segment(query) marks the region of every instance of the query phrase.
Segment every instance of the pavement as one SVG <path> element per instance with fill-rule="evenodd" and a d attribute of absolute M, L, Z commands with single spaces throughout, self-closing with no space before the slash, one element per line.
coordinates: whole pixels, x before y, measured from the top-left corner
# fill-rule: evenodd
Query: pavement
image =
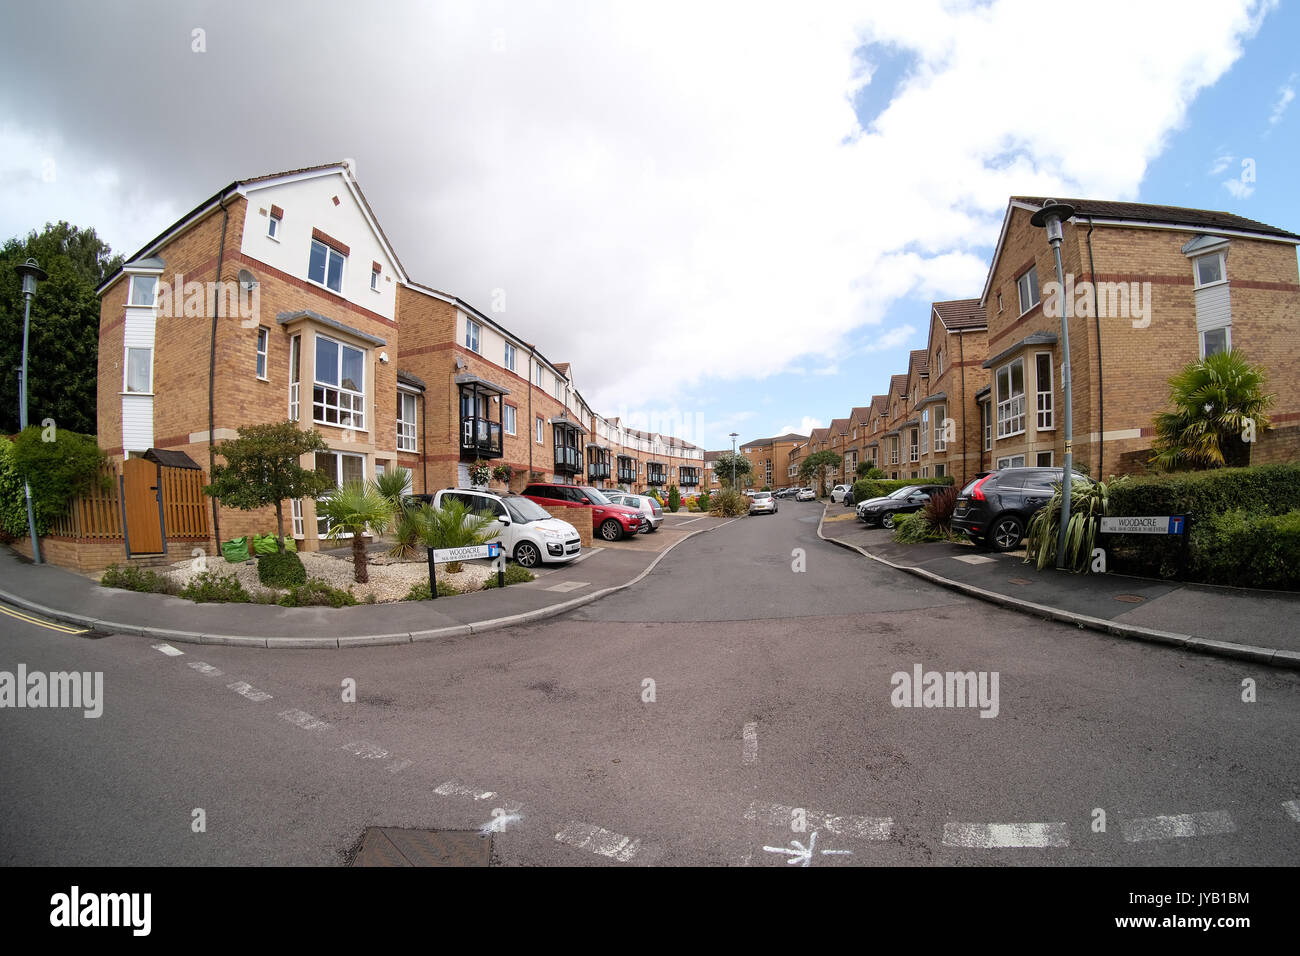
<path fill-rule="evenodd" d="M 545 565 L 536 570 L 534 582 L 420 602 L 399 602 L 339 608 L 316 607 L 294 608 L 255 604 L 198 604 L 178 597 L 105 588 L 89 577 L 51 565 L 34 565 L 6 549 L 0 550 L 0 601 L 58 622 L 102 633 L 127 633 L 171 642 L 303 649 L 395 644 L 457 637 L 525 624 L 562 614 L 636 583 L 676 546 L 689 537 L 726 525 L 725 519 L 684 513 L 670 514 L 658 532 L 589 548 L 581 559 L 564 565 Z"/>
<path fill-rule="evenodd" d="M 853 509 L 827 503 L 819 530 L 823 539 L 857 551 L 874 560 L 941 585 L 1013 609 L 1123 637 L 1173 645 L 1200 652 L 1300 669 L 1300 594 L 1216 586 L 1114 574 L 1077 574 L 1050 569 L 1039 570 L 1025 560 L 1025 549 L 1004 554 L 980 550 L 968 542 L 894 543 L 891 531 L 867 527 L 855 519 Z"/>

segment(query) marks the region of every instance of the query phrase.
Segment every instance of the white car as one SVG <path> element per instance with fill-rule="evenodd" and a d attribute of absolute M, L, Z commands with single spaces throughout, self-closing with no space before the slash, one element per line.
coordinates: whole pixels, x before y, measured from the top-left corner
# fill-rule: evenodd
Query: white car
<path fill-rule="evenodd" d="M 814 490 L 806 487 L 801 489 L 796 493 L 795 498 L 796 501 L 812 501 L 816 499 L 816 496 Z"/>
<path fill-rule="evenodd" d="M 834 486 L 831 492 L 831 502 L 838 503 L 842 502 L 844 496 L 849 490 L 851 486 L 844 484 L 839 484 Z"/>
<path fill-rule="evenodd" d="M 641 512 L 644 518 L 641 532 L 646 533 L 652 533 L 658 530 L 664 520 L 664 513 L 662 507 L 656 499 L 651 496 L 606 490 L 604 494 L 611 502 L 633 508 Z"/>
<path fill-rule="evenodd" d="M 495 515 L 501 526 L 500 535 L 492 540 L 500 543 L 506 554 L 522 567 L 531 568 L 541 563 L 568 563 L 581 555 L 581 540 L 578 530 L 569 522 L 553 517 L 543 508 L 531 500 L 517 495 L 503 495 L 468 489 L 445 489 L 435 493 L 433 507 L 440 508 L 448 497 L 462 501 L 473 512 L 487 511 Z"/>

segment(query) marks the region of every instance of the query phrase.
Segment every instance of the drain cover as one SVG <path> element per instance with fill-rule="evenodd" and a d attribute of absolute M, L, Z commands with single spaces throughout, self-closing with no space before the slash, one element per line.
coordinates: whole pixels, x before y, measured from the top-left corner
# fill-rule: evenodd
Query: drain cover
<path fill-rule="evenodd" d="M 1014 578 L 1009 578 L 1007 582 L 1021 586 L 1027 586 L 1034 583 L 1032 580 L 1023 578 L 1016 577 Z"/>
<path fill-rule="evenodd" d="M 1128 594 L 1115 595 L 1115 600 L 1127 603 L 1139 604 L 1144 602 L 1145 598 L 1140 596 Z"/>
<path fill-rule="evenodd" d="M 351 865 L 359 867 L 464 867 L 489 866 L 493 838 L 476 831 L 431 830 L 372 827 L 365 829 L 359 851 Z"/>

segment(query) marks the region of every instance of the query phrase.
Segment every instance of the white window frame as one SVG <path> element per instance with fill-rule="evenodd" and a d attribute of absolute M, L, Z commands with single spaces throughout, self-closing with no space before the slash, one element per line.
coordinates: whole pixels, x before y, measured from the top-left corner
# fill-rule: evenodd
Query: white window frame
<path fill-rule="evenodd" d="M 152 308 L 156 306 L 159 280 L 158 275 L 144 275 L 136 274 L 130 276 L 129 280 L 127 306 Z M 137 282 L 148 282 L 153 284 L 152 293 L 148 302 L 135 302 L 135 288 Z"/>
<path fill-rule="evenodd" d="M 290 346 L 290 358 L 288 412 L 288 420 L 298 422 L 300 415 L 300 397 L 301 353 L 302 335 L 292 335 Z"/>
<path fill-rule="evenodd" d="M 933 417 L 933 451 L 938 452 L 946 451 L 946 443 L 944 422 L 946 421 L 946 403 L 932 406 L 935 413 Z"/>
<path fill-rule="evenodd" d="M 466 322 L 465 347 L 476 354 L 480 353 L 482 329 L 478 323 L 467 317 Z"/>
<path fill-rule="evenodd" d="M 1040 451 L 1035 453 L 1036 467 L 1054 467 L 1054 451 L 1050 450 L 1046 451 Z M 1046 455 L 1048 460 L 1044 463 L 1041 458 Z"/>
<path fill-rule="evenodd" d="M 1055 429 L 1054 406 L 1054 364 L 1052 352 L 1034 352 L 1036 398 L 1036 429 L 1040 431 L 1050 431 Z M 1042 358 L 1046 358 L 1047 376 L 1046 389 L 1040 375 Z"/>
<path fill-rule="evenodd" d="M 543 381 L 544 367 L 538 362 L 534 367 L 534 384 L 539 388 L 543 388 Z"/>
<path fill-rule="evenodd" d="M 900 454 L 901 436 L 890 436 L 891 447 L 890 448 L 890 464 L 895 466 L 899 464 Z"/>
<path fill-rule="evenodd" d="M 517 409 L 515 405 L 503 404 L 502 411 L 502 416 L 503 432 L 508 435 L 516 435 L 517 423 Z"/>
<path fill-rule="evenodd" d="M 919 461 L 919 428 L 915 427 L 910 429 L 909 442 L 909 463 L 915 463 Z"/>
<path fill-rule="evenodd" d="M 277 216 L 272 212 L 268 217 L 267 237 L 279 243 L 278 229 L 281 222 L 281 217 Z"/>
<path fill-rule="evenodd" d="M 367 405 L 366 387 L 369 356 L 367 350 L 331 337 L 316 333 L 315 342 L 323 340 L 331 342 L 338 346 L 338 363 L 336 368 L 338 385 L 319 380 L 319 363 L 314 361 L 313 390 L 313 423 L 359 431 L 369 431 L 366 425 Z M 323 418 L 316 418 L 314 392 L 317 387 L 326 390 L 333 390 L 338 393 L 339 400 L 345 395 L 360 399 L 360 411 L 357 410 L 357 403 L 351 401 L 345 413 L 352 417 L 352 422 L 344 424 L 343 419 L 345 412 L 341 401 L 331 404 L 322 399 L 322 415 L 332 407 L 338 414 L 338 422 L 331 422 Z M 342 385 L 342 367 L 345 348 L 360 352 L 362 357 L 361 364 L 362 386 L 359 391 L 346 388 Z"/>
<path fill-rule="evenodd" d="M 998 440 L 1025 433 L 1025 365 L 1023 355 L 996 369 L 993 386 L 995 406 L 996 436 Z M 1010 391 L 1013 387 L 1012 368 L 1020 364 L 1022 387 L 1022 391 L 1018 394 Z M 1000 377 L 1003 369 L 1008 373 L 1008 396 L 1004 401 L 1002 397 Z"/>
<path fill-rule="evenodd" d="M 922 409 L 921 415 L 920 434 L 920 444 L 927 454 L 930 448 L 929 444 L 930 436 L 930 408 Z"/>
<path fill-rule="evenodd" d="M 381 270 L 372 268 L 371 273 L 370 288 L 377 293 L 380 292 L 380 284 Z"/>
<path fill-rule="evenodd" d="M 259 326 L 257 334 L 257 355 L 256 366 L 258 380 L 268 381 L 269 355 L 269 327 Z"/>
<path fill-rule="evenodd" d="M 413 393 L 399 389 L 397 396 L 398 405 L 397 428 L 397 441 L 396 446 L 398 451 L 418 452 L 418 409 L 417 396 Z M 409 401 L 410 419 L 405 418 L 408 399 Z"/>
<path fill-rule="evenodd" d="M 301 539 L 305 538 L 304 516 L 302 499 L 291 499 L 291 536 L 297 539 Z"/>
<path fill-rule="evenodd" d="M 1024 315 L 1041 302 L 1041 288 L 1039 284 L 1036 263 L 1015 279 L 1017 288 L 1020 310 L 1020 315 Z M 1033 299 L 1027 306 L 1025 302 L 1025 290 L 1023 282 L 1032 276 L 1033 283 Z"/>
<path fill-rule="evenodd" d="M 123 373 L 123 393 L 134 395 L 154 395 L 154 351 L 153 347 L 127 346 L 124 350 Z M 148 357 L 149 380 L 147 390 L 134 390 L 130 388 L 130 379 L 131 357 L 132 353 L 145 353 Z"/>
<path fill-rule="evenodd" d="M 996 470 L 1001 470 L 1010 467 L 1025 467 L 1025 457 L 1022 453 L 1021 455 L 1005 456 L 996 460 Z"/>
<path fill-rule="evenodd" d="M 535 432 L 536 444 L 540 445 L 544 444 L 544 420 L 542 416 L 535 416 Z"/>
<path fill-rule="evenodd" d="M 507 341 L 504 345 L 503 367 L 513 372 L 516 371 L 517 351 L 516 347 Z"/>
<path fill-rule="evenodd" d="M 1222 250 L 1205 255 L 1197 256 L 1192 260 L 1194 277 L 1194 288 L 1199 289 L 1222 285 L 1227 283 L 1226 266 L 1226 255 Z M 1220 279 L 1209 282 L 1201 282 L 1200 262 L 1210 259 L 1217 259 L 1218 263 Z"/>
<path fill-rule="evenodd" d="M 366 455 L 352 452 L 347 452 L 334 449 L 330 449 L 316 454 L 334 456 L 335 464 L 335 488 L 339 488 L 343 485 L 342 474 L 342 459 L 346 457 L 361 459 L 361 479 L 364 483 L 367 479 L 365 464 L 366 464 Z M 328 520 L 318 513 L 317 520 L 317 538 L 325 539 L 328 530 Z M 350 533 L 341 534 L 340 539 L 349 539 L 354 536 Z M 327 497 L 330 492 L 326 492 L 322 497 Z"/>
<path fill-rule="evenodd" d="M 992 448 L 993 415 L 991 401 L 979 402 L 981 410 L 981 417 L 983 437 L 983 449 L 990 452 Z"/>
<path fill-rule="evenodd" d="M 326 252 L 325 266 L 323 281 L 318 281 L 311 277 L 311 257 L 309 252 L 309 263 L 307 273 L 307 280 L 313 284 L 341 295 L 345 280 L 348 257 L 331 246 L 313 237 L 311 241 L 313 250 L 316 245 L 320 245 Z M 339 275 L 339 288 L 335 289 L 328 284 L 332 256 L 337 256 L 341 263 Z"/>
<path fill-rule="evenodd" d="M 1198 330 L 1199 350 L 1201 360 L 1207 357 L 1206 344 L 1206 334 L 1214 332 L 1223 331 L 1225 334 L 1225 342 L 1224 351 L 1229 351 L 1232 347 L 1231 322 L 1212 326 Z"/>

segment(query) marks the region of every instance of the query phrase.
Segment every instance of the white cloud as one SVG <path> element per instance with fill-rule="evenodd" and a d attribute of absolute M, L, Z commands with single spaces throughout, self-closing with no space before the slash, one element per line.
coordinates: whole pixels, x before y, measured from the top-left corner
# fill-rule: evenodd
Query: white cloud
<path fill-rule="evenodd" d="M 1235 157 L 1230 154 L 1223 154 L 1216 157 L 1212 166 L 1206 174 L 1211 177 L 1218 176 L 1228 168 L 1234 161 Z"/>
<path fill-rule="evenodd" d="M 1222 184 L 1233 197 L 1240 200 L 1247 199 L 1254 193 L 1255 187 L 1239 179 L 1227 179 Z"/>
<path fill-rule="evenodd" d="M 1276 126 L 1281 122 L 1288 107 L 1295 98 L 1296 94 L 1294 84 L 1298 75 L 1292 74 L 1288 79 L 1287 83 L 1278 89 L 1278 98 L 1274 105 L 1269 118 L 1270 126 Z"/>
<path fill-rule="evenodd" d="M 56 207 L 131 250 L 236 176 L 354 155 L 363 187 L 413 277 L 483 305 L 497 287 L 509 291 L 507 325 L 575 369 L 596 408 L 645 403 L 695 383 L 769 376 L 802 364 L 823 368 L 867 337 L 902 296 L 948 298 L 978 294 L 1008 195 L 1020 193 L 1130 198 L 1197 93 L 1231 67 L 1269 4 L 1239 0 L 1097 1 L 1087 8 L 1016 0 L 871 4 L 826 0 L 798 12 L 778 3 L 660 3 L 651 17 L 637 5 L 390 4 L 370 26 L 338 32 L 354 5 L 222 6 L 201 57 L 189 52 L 190 14 L 184 9 L 86 6 L 69 18 L 41 3 L 21 12 L 40 27 L 14 33 L 42 39 L 0 61 L 0 114 L 46 116 L 63 132 L 58 199 L 14 201 L 31 188 L 0 180 L 0 225 L 31 224 Z M 85 91 L 110 75 L 116 103 L 149 103 L 150 136 Z M 1069 70 L 1087 61 L 1087 119 L 1069 99 Z M 178 39 L 125 62 L 119 53 L 141 32 Z M 1069 37 L 1054 82 L 1036 38 Z M 898 90 L 872 91 L 868 79 L 882 81 L 894 56 L 908 64 Z M 850 104 L 864 86 L 880 110 L 863 129 Z M 40 133 L 15 148 L 22 169 L 40 168 Z M 610 337 L 618 330 L 641 330 L 627 356 L 611 361 Z M 901 348 L 907 334 L 896 328 L 879 339 Z M 319 85 L 321 63 L 329 63 L 328 97 Z"/>
<path fill-rule="evenodd" d="M 798 425 L 783 425 L 776 433 L 777 436 L 790 433 L 806 435 L 810 434 L 813 429 L 825 427 L 826 423 L 818 418 L 810 416 L 803 416 Z"/>

